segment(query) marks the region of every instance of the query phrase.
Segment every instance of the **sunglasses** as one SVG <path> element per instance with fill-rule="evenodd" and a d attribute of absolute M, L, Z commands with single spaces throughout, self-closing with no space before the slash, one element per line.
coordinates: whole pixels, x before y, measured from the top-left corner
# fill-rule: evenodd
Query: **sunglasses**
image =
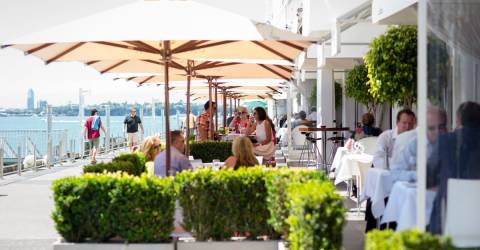
<path fill-rule="evenodd" d="M 160 145 L 154 145 L 153 147 L 154 149 L 158 149 L 162 146 Z"/>
<path fill-rule="evenodd" d="M 239 112 L 239 114 L 248 114 L 248 112 Z"/>

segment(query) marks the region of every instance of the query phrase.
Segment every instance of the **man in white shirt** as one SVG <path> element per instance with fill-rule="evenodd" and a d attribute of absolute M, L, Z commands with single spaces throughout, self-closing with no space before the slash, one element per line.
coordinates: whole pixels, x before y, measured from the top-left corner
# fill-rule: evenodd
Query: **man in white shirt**
<path fill-rule="evenodd" d="M 395 144 L 395 151 L 391 166 L 391 171 L 394 181 L 416 181 L 417 146 L 417 130 L 413 130 L 412 132 L 408 132 L 401 135 L 397 138 L 397 142 Z M 445 110 L 433 106 L 429 106 L 427 112 L 427 160 L 432 152 L 439 135 L 447 132 L 447 115 Z M 403 148 L 397 151 L 397 143 L 401 136 L 408 133 L 412 134 Z"/>
<path fill-rule="evenodd" d="M 310 113 L 307 119 L 310 121 L 315 121 L 317 120 L 317 116 L 316 107 L 313 107 L 310 109 Z"/>
<path fill-rule="evenodd" d="M 396 128 L 392 130 L 388 130 L 382 133 L 379 137 L 377 142 L 377 146 L 376 150 L 374 154 L 373 164 L 375 168 L 389 168 L 390 162 L 393 155 L 394 149 L 395 141 L 399 135 L 414 128 L 416 124 L 416 118 L 414 113 L 409 109 L 404 109 L 398 112 L 396 122 Z M 387 159 L 387 162 L 384 161 Z"/>

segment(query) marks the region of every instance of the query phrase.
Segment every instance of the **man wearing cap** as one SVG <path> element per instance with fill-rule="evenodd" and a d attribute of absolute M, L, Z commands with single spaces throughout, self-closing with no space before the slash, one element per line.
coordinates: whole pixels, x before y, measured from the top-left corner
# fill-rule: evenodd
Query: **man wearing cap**
<path fill-rule="evenodd" d="M 140 125 L 141 132 L 143 135 L 144 130 L 140 117 L 137 116 L 135 108 L 131 108 L 130 113 L 131 114 L 127 115 L 124 121 L 124 130 L 127 134 L 127 143 L 131 151 L 138 145 L 138 128 Z"/>

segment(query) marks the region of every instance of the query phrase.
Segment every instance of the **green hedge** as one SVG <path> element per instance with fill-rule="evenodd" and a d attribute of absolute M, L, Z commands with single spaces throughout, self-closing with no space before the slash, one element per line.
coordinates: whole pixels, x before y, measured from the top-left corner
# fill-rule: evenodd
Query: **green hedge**
<path fill-rule="evenodd" d="M 81 242 L 85 241 L 104 242 L 114 237 L 119 236 L 127 242 L 161 242 L 169 240 L 170 234 L 174 227 L 175 194 L 172 179 L 149 178 L 144 175 L 137 177 L 117 174 L 101 175 L 86 174 L 80 177 L 68 177 L 54 181 L 52 188 L 54 195 L 54 210 L 52 214 L 56 229 L 63 238 L 70 242 Z"/>
<path fill-rule="evenodd" d="M 268 171 L 266 177 L 266 185 L 268 193 L 267 204 L 270 214 L 269 222 L 277 232 L 284 235 L 288 235 L 289 231 L 289 226 L 285 220 L 288 218 L 289 212 L 287 207 L 288 203 L 286 190 L 288 185 L 293 182 L 304 182 L 308 180 L 313 180 L 326 181 L 327 179 L 326 175 L 320 171 L 308 170 L 296 170 L 285 168 Z"/>
<path fill-rule="evenodd" d="M 428 233 L 423 233 L 416 230 L 408 230 L 395 233 L 390 230 L 381 231 L 377 230 L 372 230 L 374 231 L 369 232 L 366 237 L 365 250 L 435 250 L 447 250 L 454 249 L 451 243 L 450 239 L 443 237 L 437 237 L 432 235 Z"/>
<path fill-rule="evenodd" d="M 329 182 L 315 180 L 311 180 L 304 183 L 293 183 L 287 187 L 287 198 L 289 201 L 289 216 L 287 221 L 290 227 L 288 238 L 290 242 L 290 250 L 316 249 L 335 250 L 341 248 L 342 240 L 342 231 L 345 220 L 345 209 L 343 206 L 343 200 L 335 191 L 334 185 Z"/>
<path fill-rule="evenodd" d="M 111 163 L 101 163 L 97 164 L 87 165 L 83 167 L 83 173 L 93 173 L 114 172 L 119 172 L 117 171 L 125 172 L 131 175 L 139 176 L 146 171 L 145 164 L 146 160 L 145 156 L 141 153 L 131 153 L 127 154 L 123 154 L 114 158 Z"/>
<path fill-rule="evenodd" d="M 230 238 L 236 232 L 251 238 L 255 238 L 259 236 L 272 234 L 273 230 L 267 221 L 269 214 L 266 204 L 267 193 L 264 180 L 265 172 L 260 166 L 253 168 L 241 168 L 237 170 L 229 170 L 213 171 L 209 169 L 203 169 L 195 171 L 185 171 L 178 174 L 175 179 L 175 184 L 180 204 L 183 209 L 183 220 L 185 229 L 192 232 L 197 240 L 222 240 Z"/>
<path fill-rule="evenodd" d="M 232 155 L 232 142 L 214 141 L 205 141 L 203 142 L 195 142 L 190 144 L 190 154 L 196 159 L 201 159 L 204 163 L 208 162 L 212 162 L 213 159 L 218 159 L 221 161 L 225 161 L 228 157 Z"/>

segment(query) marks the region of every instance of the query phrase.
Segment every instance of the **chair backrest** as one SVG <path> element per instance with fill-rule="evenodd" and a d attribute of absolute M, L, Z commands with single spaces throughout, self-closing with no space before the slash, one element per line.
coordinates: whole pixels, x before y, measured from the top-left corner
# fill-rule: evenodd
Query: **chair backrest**
<path fill-rule="evenodd" d="M 299 131 L 300 128 L 308 128 L 308 127 L 304 125 L 300 125 L 292 129 L 292 138 L 293 146 L 296 147 L 304 146 L 306 140 L 306 136 Z"/>
<path fill-rule="evenodd" d="M 478 194 L 480 191 L 480 180 L 450 179 L 448 181 L 446 212 L 446 217 L 444 234 L 450 236 L 452 239 L 452 243 L 457 247 L 480 247 L 480 216 L 478 216 L 478 210 L 480 206 L 480 197 Z"/>
<path fill-rule="evenodd" d="M 379 137 L 367 137 L 361 139 L 356 142 L 357 143 L 363 146 L 364 150 L 364 153 L 372 155 L 375 153 L 376 146 L 378 138 Z"/>

